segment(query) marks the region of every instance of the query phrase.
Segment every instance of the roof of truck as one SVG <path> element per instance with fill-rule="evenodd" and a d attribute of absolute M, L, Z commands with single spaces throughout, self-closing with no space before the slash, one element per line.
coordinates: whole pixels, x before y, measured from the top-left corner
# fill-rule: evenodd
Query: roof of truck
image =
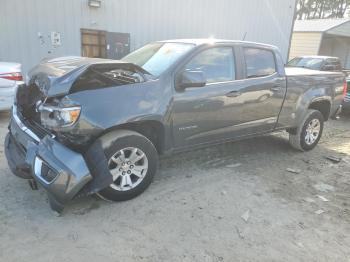
<path fill-rule="evenodd" d="M 277 47 L 272 45 L 261 43 L 253 42 L 249 41 L 233 40 L 222 39 L 208 38 L 194 38 L 192 39 L 174 39 L 159 41 L 157 42 L 168 43 L 166 42 L 175 43 L 184 43 L 198 45 L 208 44 L 227 43 L 232 43 L 249 44 L 253 45 L 264 46 L 268 48 L 275 48 Z"/>
<path fill-rule="evenodd" d="M 315 55 L 312 55 L 308 56 L 298 56 L 295 58 L 299 57 L 297 58 L 312 58 L 327 59 L 339 59 L 338 57 L 330 56 L 321 56 Z"/>
<path fill-rule="evenodd" d="M 326 71 L 322 71 L 309 69 L 305 68 L 295 67 L 286 67 L 285 70 L 287 76 L 299 76 L 306 75 L 304 76 L 317 75 L 321 75 L 321 76 L 338 74 L 342 72 Z"/>

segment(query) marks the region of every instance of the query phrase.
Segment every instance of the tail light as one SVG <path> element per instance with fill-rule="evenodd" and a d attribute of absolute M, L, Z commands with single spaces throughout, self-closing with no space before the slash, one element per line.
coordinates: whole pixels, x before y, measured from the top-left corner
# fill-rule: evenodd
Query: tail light
<path fill-rule="evenodd" d="M 347 94 L 347 81 L 344 81 L 343 95 L 344 98 Z"/>
<path fill-rule="evenodd" d="M 23 79 L 23 77 L 21 73 L 19 72 L 16 72 L 12 73 L 8 73 L 0 74 L 0 78 L 1 78 L 9 80 L 18 81 L 22 81 Z"/>

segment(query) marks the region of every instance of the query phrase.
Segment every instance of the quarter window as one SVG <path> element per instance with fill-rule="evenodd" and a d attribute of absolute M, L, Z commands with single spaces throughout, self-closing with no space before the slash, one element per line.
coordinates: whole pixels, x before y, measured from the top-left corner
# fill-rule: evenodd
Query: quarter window
<path fill-rule="evenodd" d="M 244 48 L 244 53 L 246 64 L 246 72 L 247 78 L 251 78 L 260 77 L 271 75 L 276 72 L 276 67 L 275 63 L 274 54 L 270 51 L 262 49 L 252 48 Z"/>
<path fill-rule="evenodd" d="M 207 49 L 198 54 L 185 66 L 185 70 L 189 70 L 202 71 L 208 83 L 223 82 L 235 80 L 235 65 L 233 51 L 232 47 L 219 47 Z"/>

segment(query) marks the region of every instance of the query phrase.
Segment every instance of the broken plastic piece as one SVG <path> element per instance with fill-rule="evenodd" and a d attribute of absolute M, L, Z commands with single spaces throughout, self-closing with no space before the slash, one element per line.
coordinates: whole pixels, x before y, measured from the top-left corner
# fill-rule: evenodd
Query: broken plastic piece
<path fill-rule="evenodd" d="M 249 222 L 248 221 L 250 217 L 250 210 L 248 209 L 241 217 L 245 222 Z"/>
<path fill-rule="evenodd" d="M 334 163 L 339 163 L 342 159 L 337 157 L 331 156 L 326 156 L 325 158 L 333 162 Z"/>
<path fill-rule="evenodd" d="M 301 172 L 301 171 L 297 169 L 288 168 L 285 170 L 291 173 L 298 174 Z"/>

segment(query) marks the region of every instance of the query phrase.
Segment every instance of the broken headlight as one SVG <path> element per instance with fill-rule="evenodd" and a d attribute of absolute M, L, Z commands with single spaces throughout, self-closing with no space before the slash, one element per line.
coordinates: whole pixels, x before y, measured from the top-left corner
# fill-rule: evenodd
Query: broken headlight
<path fill-rule="evenodd" d="M 62 127 L 67 127 L 71 126 L 75 123 L 76 123 L 80 115 L 81 110 L 81 106 L 66 107 L 60 108 L 62 107 L 43 105 L 39 105 L 38 110 L 40 113 L 41 124 L 45 127 L 51 129 L 56 129 Z"/>

